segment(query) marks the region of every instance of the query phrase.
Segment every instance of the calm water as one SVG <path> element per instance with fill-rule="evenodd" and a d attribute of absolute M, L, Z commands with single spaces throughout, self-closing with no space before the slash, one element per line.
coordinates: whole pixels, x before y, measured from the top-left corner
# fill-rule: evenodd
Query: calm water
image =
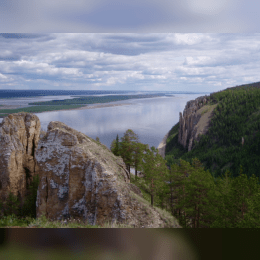
<path fill-rule="evenodd" d="M 108 147 L 110 147 L 112 140 L 115 139 L 117 134 L 121 137 L 127 129 L 131 129 L 138 135 L 141 142 L 153 146 L 157 147 L 165 135 L 179 120 L 179 112 L 183 112 L 186 102 L 209 93 L 201 94 L 175 94 L 175 92 L 173 97 L 164 97 L 113 102 L 115 104 L 121 103 L 129 105 L 113 107 L 68 111 L 38 113 L 42 128 L 46 130 L 50 121 L 59 121 L 93 138 L 99 137 L 100 141 Z M 43 97 L 39 98 L 32 98 L 39 102 Z M 48 97 L 48 101 L 55 98 Z"/>

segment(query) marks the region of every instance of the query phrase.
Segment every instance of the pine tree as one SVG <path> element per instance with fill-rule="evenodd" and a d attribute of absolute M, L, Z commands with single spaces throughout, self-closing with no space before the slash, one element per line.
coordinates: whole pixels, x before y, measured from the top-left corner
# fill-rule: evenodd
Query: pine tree
<path fill-rule="evenodd" d="M 232 184 L 233 180 L 230 175 L 231 175 L 230 171 L 227 170 L 224 177 L 220 178 L 217 179 L 216 183 L 215 190 L 210 193 L 211 197 L 210 196 L 211 206 L 211 220 L 210 227 L 213 228 L 234 227 L 233 223 L 234 221 L 234 216 L 236 215 L 235 211 L 236 211 L 233 200 L 231 194 Z"/>
<path fill-rule="evenodd" d="M 150 149 L 146 149 L 142 163 L 141 162 L 144 175 L 144 178 L 149 188 L 149 192 L 151 196 L 151 206 L 155 205 L 154 204 L 154 197 L 159 190 L 164 184 L 164 175 L 167 171 L 166 162 L 161 156 L 158 151 L 159 150 L 154 148 L 156 147 L 151 147 L 151 151 Z"/>
<path fill-rule="evenodd" d="M 118 156 L 120 155 L 119 150 L 120 145 L 119 142 L 119 138 L 118 134 L 117 134 L 115 146 L 115 150 L 114 153 L 117 157 Z"/>
<path fill-rule="evenodd" d="M 116 139 L 113 140 L 111 144 L 110 149 L 113 153 L 114 155 L 119 156 L 120 156 L 120 144 L 118 135 L 117 133 Z"/>
<path fill-rule="evenodd" d="M 125 163 L 129 172 L 130 172 L 130 168 L 134 163 L 133 155 L 134 151 L 134 143 L 136 143 L 138 142 L 138 138 L 137 134 L 136 134 L 132 131 L 134 130 L 128 129 L 125 133 L 123 137 L 121 139 L 121 143 L 119 152 Z"/>
<path fill-rule="evenodd" d="M 147 148 L 147 145 L 140 143 L 133 143 L 133 166 L 135 169 L 135 179 L 137 179 L 137 171 L 140 170 L 141 170 L 141 163 L 144 157 L 144 153 Z"/>
<path fill-rule="evenodd" d="M 259 198 L 257 194 L 259 193 L 259 187 L 257 179 L 253 175 L 249 180 L 246 174 L 243 174 L 243 169 L 241 164 L 240 169 L 239 176 L 235 178 L 233 183 L 232 190 L 232 196 L 236 206 L 238 213 L 237 211 L 236 223 L 235 221 L 236 227 L 248 227 L 254 225 L 259 222 L 259 212 L 260 214 L 258 203 L 259 205 L 259 200 L 256 200 L 257 196 Z"/>

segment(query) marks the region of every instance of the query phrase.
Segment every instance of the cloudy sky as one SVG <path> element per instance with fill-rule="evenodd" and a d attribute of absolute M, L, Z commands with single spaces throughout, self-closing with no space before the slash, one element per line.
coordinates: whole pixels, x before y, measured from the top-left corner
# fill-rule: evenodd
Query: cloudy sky
<path fill-rule="evenodd" d="M 259 23 L 260 19 L 259 12 L 260 2 L 256 0 L 247 1 L 243 0 L 135 0 L 72 0 L 46 0 L 42 1 L 28 0 L 0 0 L 0 32 L 33 32 L 37 33 L 42 32 L 49 33 L 54 32 L 101 33 L 108 32 L 155 33 L 162 32 L 167 33 L 171 32 L 180 33 L 230 33 L 259 32 Z"/>
<path fill-rule="evenodd" d="M 199 34 L 191 33 L 187 34 L 181 33 L 108 33 L 104 34 L 98 33 L 84 33 L 34 34 L 0 34 L 0 89 L 52 89 L 101 90 L 185 91 L 204 92 L 212 92 L 238 85 L 260 81 L 260 34 L 219 34 L 203 33 Z"/>

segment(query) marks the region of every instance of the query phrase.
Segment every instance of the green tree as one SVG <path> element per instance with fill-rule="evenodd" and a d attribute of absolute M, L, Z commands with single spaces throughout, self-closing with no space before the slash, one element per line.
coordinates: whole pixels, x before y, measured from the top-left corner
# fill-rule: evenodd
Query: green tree
<path fill-rule="evenodd" d="M 233 178 L 231 178 L 231 174 L 229 170 L 227 170 L 224 177 L 218 178 L 217 177 L 215 184 L 216 184 L 214 192 L 212 190 L 210 198 L 211 204 L 211 213 L 209 217 L 210 218 L 211 217 L 212 222 L 211 220 L 210 226 L 211 228 L 234 227 L 234 223 L 236 214 L 236 210 L 235 208 L 233 199 L 231 195 L 232 186 Z"/>
<path fill-rule="evenodd" d="M 147 148 L 147 145 L 140 143 L 132 143 L 133 147 L 133 166 L 135 169 L 135 179 L 137 179 L 137 171 L 138 171 L 142 170 L 141 165 L 141 163 L 144 157 L 144 153 Z"/>
<path fill-rule="evenodd" d="M 125 163 L 129 172 L 130 172 L 130 167 L 134 164 L 134 160 L 133 156 L 134 152 L 134 143 L 136 143 L 138 142 L 138 138 L 137 134 L 134 133 L 133 130 L 129 129 L 124 133 L 124 135 L 121 139 L 121 143 L 119 152 Z"/>
<path fill-rule="evenodd" d="M 149 188 L 149 192 L 151 196 L 151 204 L 153 207 L 154 203 L 154 197 L 156 194 L 164 184 L 165 175 L 167 171 L 166 161 L 162 158 L 158 151 L 159 150 L 154 148 L 156 147 L 151 147 L 151 151 L 150 149 L 146 149 L 142 163 L 142 167 L 144 175 L 144 178 Z"/>
<path fill-rule="evenodd" d="M 113 153 L 114 155 L 119 156 L 120 156 L 120 144 L 118 134 L 117 135 L 116 139 L 113 140 L 111 144 L 110 149 Z"/>
<path fill-rule="evenodd" d="M 115 146 L 115 150 L 114 153 L 117 157 L 118 156 L 120 155 L 119 150 L 120 145 L 119 142 L 119 138 L 118 134 L 117 134 Z"/>
<path fill-rule="evenodd" d="M 4 216 L 13 215 L 11 214 L 17 215 L 19 214 L 19 210 L 20 202 L 16 196 L 11 192 L 10 191 L 7 199 L 4 203 L 4 208 L 3 212 Z"/>
<path fill-rule="evenodd" d="M 179 213 L 181 210 L 181 215 L 180 213 L 179 218 L 180 224 L 184 226 L 186 228 L 189 220 L 187 217 L 186 210 L 186 205 L 187 201 L 186 199 L 187 195 L 187 191 L 186 187 L 187 177 L 191 174 L 192 168 L 189 162 L 183 161 L 185 160 L 180 159 L 179 164 L 178 175 L 180 176 L 176 182 L 176 185 L 179 186 L 177 195 L 178 199 L 178 203 L 176 206 L 178 210 L 179 208 Z"/>
<path fill-rule="evenodd" d="M 36 218 L 36 206 L 37 192 L 39 184 L 39 175 L 34 175 L 33 178 L 32 184 L 29 187 L 25 202 L 19 212 L 19 216 L 21 217 L 28 216 L 34 218 Z"/>
<path fill-rule="evenodd" d="M 236 206 L 238 212 L 236 220 L 236 227 L 248 227 L 253 225 L 253 223 L 259 222 L 259 213 L 260 213 L 258 205 L 260 203 L 256 199 L 259 192 L 259 187 L 257 178 L 253 175 L 249 179 L 246 174 L 243 174 L 243 169 L 241 164 L 240 169 L 239 176 L 234 179 L 232 187 L 232 196 Z"/>
<path fill-rule="evenodd" d="M 202 225 L 203 226 L 207 225 L 209 209 L 208 208 L 211 202 L 209 200 L 209 192 L 213 191 L 215 185 L 214 180 L 209 171 L 205 171 L 201 164 L 199 160 L 195 158 L 193 161 L 192 166 L 193 168 L 190 175 L 188 177 L 185 182 L 186 186 L 185 206 L 186 218 L 192 220 L 192 228 L 198 228 Z"/>
<path fill-rule="evenodd" d="M 248 211 L 245 213 L 244 218 L 238 225 L 237 227 L 244 228 L 260 228 L 259 218 L 260 212 L 260 191 L 256 192 L 254 196 L 251 197 L 246 199 L 246 202 L 248 207 Z M 253 185 L 254 186 L 256 184 L 258 187 L 259 190 L 259 186 L 257 183 L 255 176 L 252 176 L 250 179 L 251 182 L 254 183 L 249 186 Z"/>

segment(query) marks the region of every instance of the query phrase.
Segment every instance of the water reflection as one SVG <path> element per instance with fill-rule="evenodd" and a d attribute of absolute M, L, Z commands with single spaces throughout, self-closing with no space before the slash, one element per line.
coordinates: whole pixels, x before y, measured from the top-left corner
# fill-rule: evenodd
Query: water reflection
<path fill-rule="evenodd" d="M 179 112 L 182 112 L 186 104 L 186 102 L 199 96 L 202 94 L 192 95 L 182 95 L 173 97 L 163 98 L 158 98 L 139 100 L 130 100 L 116 103 L 127 103 L 131 105 L 83 110 L 65 111 L 37 114 L 41 122 L 42 128 L 46 130 L 50 121 L 60 121 L 73 128 L 95 139 L 98 136 L 103 144 L 105 144 L 109 148 L 112 141 L 116 137 L 117 133 L 121 138 L 127 129 L 131 129 L 138 135 L 141 142 L 157 147 L 166 133 L 170 130 L 172 126 L 178 122 L 179 118 Z"/>

